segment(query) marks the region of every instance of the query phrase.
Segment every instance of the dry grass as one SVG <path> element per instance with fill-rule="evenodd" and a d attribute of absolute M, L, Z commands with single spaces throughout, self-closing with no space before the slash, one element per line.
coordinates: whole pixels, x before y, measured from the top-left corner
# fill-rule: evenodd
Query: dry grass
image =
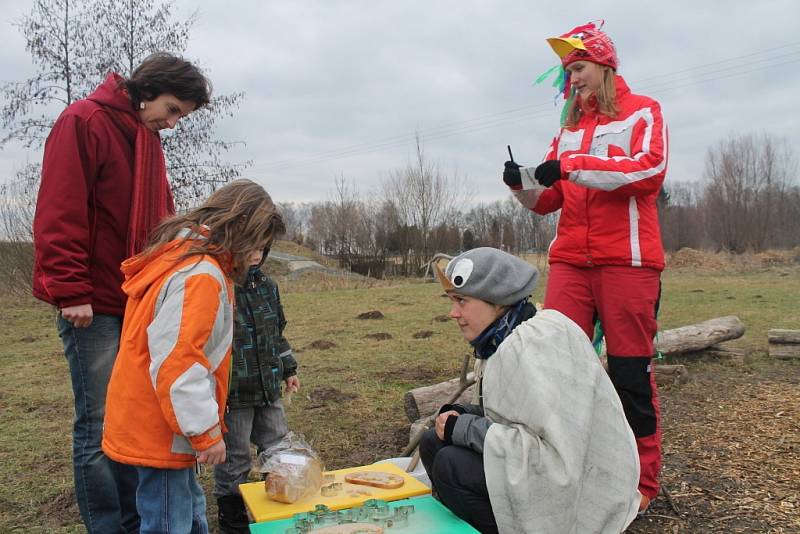
<path fill-rule="evenodd" d="M 800 246 L 793 249 L 785 250 L 770 250 L 754 254 L 741 254 L 737 255 L 725 252 L 712 252 L 688 248 L 684 248 L 667 255 L 666 262 L 668 269 L 688 269 L 720 272 L 745 271 L 753 271 L 766 268 L 777 267 L 788 267 L 800 265 Z"/>
<path fill-rule="evenodd" d="M 798 389 L 800 366 L 797 362 L 773 362 L 766 357 L 766 329 L 799 327 L 797 297 L 800 293 L 800 266 L 783 265 L 748 271 L 715 271 L 688 267 L 665 272 L 661 327 L 669 328 L 736 313 L 748 327 L 744 337 L 730 344 L 748 351 L 751 363 L 740 365 L 716 361 L 683 361 L 689 367 L 691 382 L 662 391 L 665 445 L 664 479 L 683 515 L 677 517 L 661 498 L 654 502 L 652 515 L 635 523 L 630 532 L 797 532 L 798 481 Z M 350 466 L 396 455 L 407 442 L 408 424 L 402 411 L 402 396 L 406 390 L 457 376 L 462 355 L 469 351 L 452 322 L 441 319 L 449 307 L 436 284 L 404 280 L 328 279 L 310 274 L 307 279 L 280 283 L 288 320 L 287 336 L 297 351 L 303 387 L 288 409 L 290 426 L 311 439 L 330 468 Z M 81 532 L 72 490 L 70 433 L 72 404 L 67 368 L 55 330 L 52 309 L 28 299 L 18 300 L 0 297 L 4 317 L 0 327 L 0 410 L 0 477 L 0 532 Z M 358 320 L 359 313 L 380 310 L 384 319 Z M 210 489 L 210 474 L 205 473 L 202 482 Z M 414 333 L 430 331 L 429 337 L 415 338 Z M 533 298 L 542 301 L 541 287 Z M 215 512 L 210 498 L 210 519 Z"/>

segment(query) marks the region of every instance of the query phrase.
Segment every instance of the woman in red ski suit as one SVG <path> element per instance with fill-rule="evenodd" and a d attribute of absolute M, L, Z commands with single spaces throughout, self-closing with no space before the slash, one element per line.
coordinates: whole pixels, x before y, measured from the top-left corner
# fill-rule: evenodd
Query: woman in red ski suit
<path fill-rule="evenodd" d="M 523 205 L 541 215 L 561 210 L 557 231 L 549 251 L 550 272 L 547 283 L 544 308 L 555 309 L 569 316 L 592 338 L 595 318 L 599 318 L 605 331 L 609 374 L 621 399 L 627 418 L 637 440 L 641 469 L 639 490 L 642 495 L 641 512 L 659 492 L 658 476 L 661 463 L 660 413 L 651 362 L 657 329 L 656 314 L 660 296 L 660 274 L 665 265 L 656 204 L 667 168 L 667 131 L 658 102 L 645 96 L 632 94 L 623 78 L 616 73 L 618 62 L 615 48 L 609 37 L 590 23 L 547 41 L 561 59 L 566 78 L 566 91 L 571 94 L 566 105 L 564 124 L 552 142 L 542 164 L 528 168 L 506 161 L 503 179 Z"/>

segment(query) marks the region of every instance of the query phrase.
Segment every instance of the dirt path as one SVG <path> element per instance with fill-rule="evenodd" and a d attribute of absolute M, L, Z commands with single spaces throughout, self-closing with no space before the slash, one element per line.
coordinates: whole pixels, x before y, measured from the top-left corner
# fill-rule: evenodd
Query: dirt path
<path fill-rule="evenodd" d="M 762 361 L 750 366 L 716 363 L 690 364 L 691 382 L 665 389 L 661 393 L 664 428 L 664 465 L 662 478 L 679 512 L 675 513 L 663 495 L 654 502 L 647 516 L 636 521 L 627 532 L 634 533 L 697 532 L 762 532 L 779 533 L 800 532 L 800 364 Z"/>

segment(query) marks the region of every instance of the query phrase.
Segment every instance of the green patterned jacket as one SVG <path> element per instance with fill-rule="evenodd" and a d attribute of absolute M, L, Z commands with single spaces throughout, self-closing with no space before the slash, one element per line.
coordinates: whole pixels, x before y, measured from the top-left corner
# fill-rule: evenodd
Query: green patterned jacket
<path fill-rule="evenodd" d="M 274 281 L 256 266 L 249 270 L 245 283 L 235 289 L 236 305 L 228 405 L 230 409 L 265 406 L 280 399 L 282 381 L 297 373 L 297 364 L 289 344 L 283 334 L 286 323 L 278 288 Z"/>

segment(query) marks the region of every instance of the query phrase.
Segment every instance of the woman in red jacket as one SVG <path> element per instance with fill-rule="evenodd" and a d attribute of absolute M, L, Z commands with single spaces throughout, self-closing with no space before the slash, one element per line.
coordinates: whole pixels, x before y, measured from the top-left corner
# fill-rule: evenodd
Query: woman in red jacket
<path fill-rule="evenodd" d="M 642 512 L 659 492 L 658 475 L 661 463 L 660 414 L 651 362 L 654 352 L 653 339 L 657 331 L 656 313 L 660 295 L 660 276 L 664 263 L 656 203 L 667 169 L 667 131 L 658 102 L 645 96 L 632 94 L 623 78 L 616 73 L 618 62 L 615 46 L 607 35 L 590 23 L 547 41 L 562 60 L 568 97 L 562 127 L 539 166 L 527 168 L 506 161 L 503 179 L 523 205 L 542 215 L 561 209 L 557 232 L 549 251 L 550 270 L 543 307 L 559 310 L 580 325 L 591 339 L 595 318 L 599 318 L 605 330 L 609 372 L 637 441 L 641 467 L 640 487 Z"/>
<path fill-rule="evenodd" d="M 73 457 L 76 499 L 88 533 L 137 532 L 139 521 L 135 506 L 136 471 L 107 459 L 100 449 L 107 384 L 117 352 L 126 298 L 121 288 L 123 277 L 119 264 L 143 248 L 149 233 L 163 217 L 174 211 L 159 134 L 160 129 L 173 128 L 181 118 L 210 102 L 210 84 L 201 72 L 191 63 L 165 52 L 147 57 L 127 79 L 113 73 L 87 98 L 74 102 L 61 113 L 46 140 L 42 169 L 42 178 L 33 226 L 35 253 L 33 296 L 58 307 L 58 329 L 69 365 L 75 402 Z"/>

